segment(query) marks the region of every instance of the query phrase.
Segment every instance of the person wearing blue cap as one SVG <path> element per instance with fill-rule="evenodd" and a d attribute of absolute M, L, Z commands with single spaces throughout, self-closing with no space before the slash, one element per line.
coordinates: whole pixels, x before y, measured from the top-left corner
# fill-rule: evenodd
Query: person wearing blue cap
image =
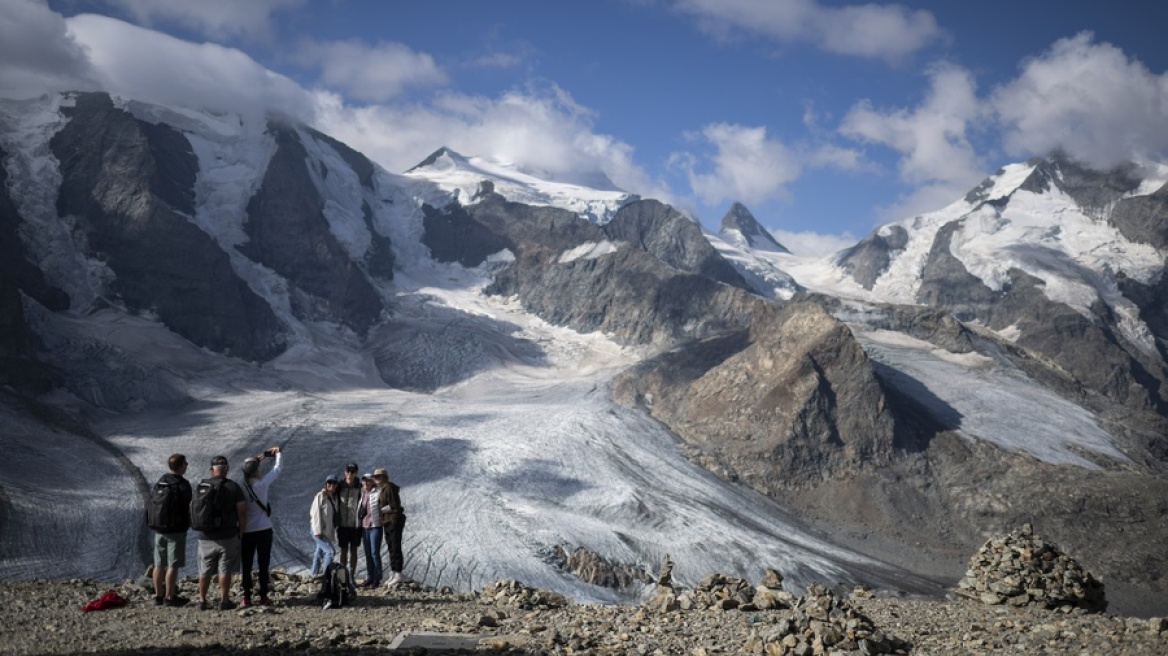
<path fill-rule="evenodd" d="M 337 476 L 329 475 L 325 480 L 322 490 L 315 495 L 310 510 L 311 529 L 315 543 L 315 547 L 310 571 L 310 575 L 314 578 L 324 573 L 332 562 L 336 552 L 335 540 L 336 492 L 338 481 Z"/>

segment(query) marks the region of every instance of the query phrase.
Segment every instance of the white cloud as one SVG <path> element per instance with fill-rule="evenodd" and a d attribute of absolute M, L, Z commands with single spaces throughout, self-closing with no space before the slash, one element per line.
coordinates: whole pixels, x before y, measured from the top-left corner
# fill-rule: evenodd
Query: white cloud
<path fill-rule="evenodd" d="M 1059 40 L 1045 53 L 1024 63 L 1021 73 L 1016 79 L 996 90 L 991 101 L 1002 128 L 1005 148 L 1012 156 L 1045 155 L 1056 148 L 1062 148 L 1072 157 L 1090 165 L 1106 168 L 1133 158 L 1162 155 L 1168 150 L 1168 73 L 1155 74 L 1111 44 L 1093 42 L 1093 34 L 1081 33 L 1075 37 Z"/>
<path fill-rule="evenodd" d="M 429 54 L 416 52 L 404 44 L 393 42 L 381 42 L 371 47 L 355 39 L 329 42 L 302 41 L 297 60 L 301 63 L 320 70 L 320 82 L 327 87 L 344 92 L 348 96 L 364 101 L 383 102 L 400 94 L 408 87 L 441 86 L 447 84 L 447 77 Z"/>
<path fill-rule="evenodd" d="M 855 170 L 863 166 L 860 154 L 856 151 L 828 144 L 809 147 L 802 146 L 790 147 L 779 140 L 768 138 L 766 127 L 719 123 L 706 126 L 701 132 L 689 137 L 713 147 L 713 154 L 705 158 L 690 152 L 671 154 L 670 165 L 685 172 L 693 194 L 704 204 L 714 205 L 730 201 L 758 204 L 788 196 L 787 185 L 799 178 L 806 167 L 829 167 L 844 170 Z"/>
<path fill-rule="evenodd" d="M 870 58 L 899 59 L 925 47 L 943 36 L 932 14 L 923 10 L 914 11 L 900 5 L 890 4 L 870 4 L 827 7 L 814 0 L 789 0 L 782 2 L 767 0 L 677 0 L 674 5 L 679 10 L 697 17 L 700 27 L 722 38 L 740 32 L 771 39 L 782 44 L 806 42 L 829 52 Z"/>
<path fill-rule="evenodd" d="M 782 230 L 775 230 L 771 232 L 780 243 L 794 254 L 805 256 L 819 256 L 831 254 L 852 246 L 856 244 L 858 240 L 848 232 L 841 235 L 824 234 L 809 231 L 793 232 Z"/>
<path fill-rule="evenodd" d="M 633 161 L 633 149 L 628 143 L 594 131 L 592 111 L 577 104 L 563 89 L 552 87 L 511 92 L 496 98 L 445 92 L 429 104 L 349 106 L 336 94 L 318 94 L 317 126 L 325 132 L 356 147 L 390 171 L 401 172 L 415 165 L 441 145 L 466 154 L 486 156 L 513 163 L 526 170 L 563 181 L 587 183 L 602 173 L 621 189 L 668 201 L 672 195 L 665 184 L 655 181 Z"/>
<path fill-rule="evenodd" d="M 82 47 L 68 34 L 65 19 L 51 10 L 43 0 L 8 0 L 0 4 L 0 95 L 17 98 L 33 97 L 51 91 L 74 90 L 89 90 L 95 88 L 94 72 Z"/>
<path fill-rule="evenodd" d="M 916 189 L 891 211 L 914 213 L 934 209 L 959 197 L 984 177 L 986 166 L 969 141 L 967 132 L 984 117 L 984 105 L 977 97 L 975 83 L 970 73 L 959 67 L 941 64 L 929 70 L 930 88 L 922 102 L 913 109 L 902 108 L 882 111 L 873 107 L 869 100 L 862 101 L 852 108 L 841 123 L 840 134 L 860 141 L 887 146 L 899 154 L 899 178 Z"/>
<path fill-rule="evenodd" d="M 299 7 L 307 0 L 107 0 L 109 4 L 123 8 L 138 22 L 148 25 L 163 21 L 172 21 L 197 31 L 210 38 L 220 39 L 238 36 L 265 39 L 271 35 L 271 16 L 275 11 Z"/>
<path fill-rule="evenodd" d="M 786 194 L 785 186 L 799 177 L 803 168 L 798 156 L 780 141 L 767 138 L 766 127 L 751 127 L 721 123 L 707 125 L 697 137 L 714 147 L 715 153 L 709 158 L 713 169 L 705 173 L 699 170 L 698 158 L 691 154 L 674 154 L 673 163 L 685 172 L 694 194 L 704 203 L 713 205 L 728 201 L 739 201 L 749 204 L 757 204 Z"/>
<path fill-rule="evenodd" d="M 148 29 L 103 16 L 84 14 L 67 19 L 69 35 L 84 47 L 94 68 L 100 71 L 96 76 L 104 90 L 141 101 L 252 114 L 277 113 L 304 120 L 310 118 L 313 106 L 312 95 L 288 78 L 268 70 L 239 50 L 208 43 L 194 44 Z"/>

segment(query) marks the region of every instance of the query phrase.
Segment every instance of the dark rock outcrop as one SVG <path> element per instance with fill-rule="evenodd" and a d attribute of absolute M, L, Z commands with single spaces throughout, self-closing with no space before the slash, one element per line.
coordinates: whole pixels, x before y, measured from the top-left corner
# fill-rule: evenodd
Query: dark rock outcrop
<path fill-rule="evenodd" d="M 670 427 L 692 449 L 698 461 L 727 480 L 740 480 L 763 493 L 776 494 L 787 487 L 804 485 L 887 463 L 892 453 L 895 419 L 885 407 L 885 397 L 867 356 L 848 330 L 815 302 L 791 301 L 775 318 L 755 323 L 750 329 L 686 344 L 633 367 L 614 381 L 614 399 L 624 404 L 641 407 Z"/>
<path fill-rule="evenodd" d="M 743 289 L 750 289 L 734 267 L 716 251 L 703 234 L 700 226 L 671 207 L 655 200 L 639 200 L 623 206 L 603 228 L 605 234 L 612 239 L 626 242 L 644 250 L 671 267 Z"/>
<path fill-rule="evenodd" d="M 50 148 L 59 161 L 63 179 L 58 200 L 58 213 L 75 217 L 91 257 L 101 260 L 116 275 L 108 290 L 132 312 L 154 312 L 164 324 L 193 343 L 249 360 L 268 360 L 284 350 L 283 327 L 270 308 L 233 270 L 228 256 L 212 238 L 187 219 L 193 211 L 196 159 L 186 138 L 166 126 L 148 124 L 115 107 L 106 94 L 78 94 L 75 107 L 63 109 L 71 119 L 50 141 Z"/>
<path fill-rule="evenodd" d="M 566 258 L 564 253 L 584 244 L 605 242 L 608 235 L 600 228 L 568 211 L 509 202 L 497 195 L 486 191 L 478 202 L 466 208 L 454 204 L 441 210 L 426 208 L 424 241 L 436 258 L 472 266 L 482 263 L 487 255 L 506 248 L 516 257 L 513 263 L 497 272 L 493 283 L 485 289 L 486 293 L 520 297 L 525 309 L 556 325 L 565 325 L 582 332 L 602 331 L 625 343 L 660 344 L 747 325 L 755 315 L 774 315 L 773 305 L 742 290 L 699 275 L 684 272 L 665 263 L 646 250 L 626 245 L 601 256 Z M 642 226 L 635 212 L 627 226 Z"/>
<path fill-rule="evenodd" d="M 1117 202 L 1111 214 L 1111 221 L 1126 238 L 1135 242 L 1149 244 L 1163 252 L 1168 250 L 1168 183 L 1150 195 L 1125 198 Z"/>
<path fill-rule="evenodd" d="M 245 229 L 250 241 L 239 248 L 244 255 L 271 268 L 294 284 L 302 294 L 292 296 L 297 315 L 309 320 L 319 319 L 338 321 L 364 336 L 379 319 L 384 308 L 381 296 L 333 235 L 323 211 L 325 202 L 316 187 L 308 169 L 308 156 L 297 132 L 291 128 L 272 126 L 278 148 L 270 161 L 261 185 L 248 204 Z"/>
<path fill-rule="evenodd" d="M 887 269 L 894 255 L 905 247 L 908 241 L 908 233 L 901 225 L 889 225 L 871 234 L 855 245 L 841 252 L 836 263 L 858 283 L 866 289 L 871 290 L 877 280 Z"/>
<path fill-rule="evenodd" d="M 766 229 L 761 226 L 751 212 L 741 203 L 735 202 L 723 217 L 720 226 L 720 234 L 725 234 L 730 231 L 735 231 L 739 233 L 749 247 L 759 250 L 782 253 L 789 253 L 790 251 L 779 243 Z"/>
<path fill-rule="evenodd" d="M 1063 191 L 1090 215 L 1105 219 L 1113 205 L 1125 195 L 1138 188 L 1140 181 L 1136 175 L 1134 165 L 1123 165 L 1108 171 L 1096 171 L 1077 163 L 1061 152 L 1057 151 L 1046 158 L 1035 161 L 1036 167 L 1019 188 L 1039 195 L 1054 187 Z"/>

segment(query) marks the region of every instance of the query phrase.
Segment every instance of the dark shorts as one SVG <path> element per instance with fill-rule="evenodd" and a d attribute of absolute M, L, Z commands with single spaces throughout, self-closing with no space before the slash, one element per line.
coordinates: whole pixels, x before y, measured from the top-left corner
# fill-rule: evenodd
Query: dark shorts
<path fill-rule="evenodd" d="M 337 527 L 336 531 L 339 548 L 343 548 L 354 547 L 360 545 L 365 531 L 359 527 Z"/>

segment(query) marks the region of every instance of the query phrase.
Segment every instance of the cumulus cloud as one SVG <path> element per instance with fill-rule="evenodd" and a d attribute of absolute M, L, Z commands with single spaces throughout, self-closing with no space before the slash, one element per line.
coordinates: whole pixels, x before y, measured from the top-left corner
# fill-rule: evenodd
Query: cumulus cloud
<path fill-rule="evenodd" d="M 171 21 L 196 31 L 208 37 L 219 39 L 239 36 L 264 39 L 269 38 L 272 14 L 280 10 L 298 7 L 304 4 L 306 0 L 179 0 L 106 0 L 108 4 L 122 8 L 138 22 L 148 25 L 158 22 Z"/>
<path fill-rule="evenodd" d="M 724 39 L 735 33 L 744 33 L 773 40 L 781 44 L 796 43 L 809 43 L 829 52 L 862 57 L 895 60 L 911 54 L 942 38 L 943 34 L 931 12 L 911 9 L 896 4 L 869 4 L 829 7 L 812 0 L 789 0 L 782 2 L 767 0 L 677 0 L 673 5 L 679 10 L 695 17 L 703 29 Z"/>
<path fill-rule="evenodd" d="M 301 43 L 297 61 L 320 71 L 320 82 L 326 87 L 344 92 L 347 96 L 364 101 L 383 102 L 400 94 L 409 87 L 441 86 L 446 84 L 448 78 L 429 54 L 417 52 L 402 43 L 382 42 L 371 46 L 354 39 L 342 41 L 321 42 L 306 40 Z"/>
<path fill-rule="evenodd" d="M 876 109 L 867 99 L 855 105 L 844 118 L 839 129 L 841 134 L 859 141 L 885 146 L 899 153 L 899 178 L 916 189 L 891 211 L 913 213 L 934 209 L 960 196 L 984 177 L 986 165 L 969 141 L 968 132 L 984 118 L 985 108 L 976 91 L 976 85 L 970 72 L 957 66 L 942 64 L 931 68 L 929 72 L 930 89 L 916 108 Z"/>
<path fill-rule="evenodd" d="M 861 167 L 859 152 L 831 145 L 790 147 L 779 140 L 768 137 L 766 127 L 716 123 L 707 126 L 689 138 L 714 148 L 710 156 L 700 156 L 692 152 L 674 153 L 670 158 L 672 166 L 684 172 L 694 195 L 704 204 L 713 205 L 729 201 L 739 201 L 749 204 L 757 204 L 788 196 L 787 185 L 799 178 L 807 166 L 828 167 L 849 170 Z"/>
<path fill-rule="evenodd" d="M 512 91 L 496 98 L 445 92 L 428 104 L 350 106 L 334 93 L 318 94 L 317 125 L 324 131 L 358 148 L 390 171 L 401 172 L 415 165 L 442 144 L 465 154 L 483 155 L 514 163 L 525 170 L 567 182 L 592 183 L 601 173 L 622 189 L 668 201 L 671 196 L 666 185 L 653 179 L 635 162 L 632 146 L 611 136 L 597 133 L 593 126 L 594 114 L 557 86 Z"/>
<path fill-rule="evenodd" d="M 84 47 L 91 63 L 98 72 L 95 76 L 104 90 L 141 101 L 250 114 L 278 113 L 302 120 L 310 119 L 313 108 L 312 95 L 288 78 L 270 71 L 239 50 L 208 43 L 194 44 L 148 29 L 103 16 L 84 14 L 66 20 L 69 35 Z"/>
<path fill-rule="evenodd" d="M 1092 34 L 1086 32 L 1056 42 L 1047 52 L 1024 63 L 1019 77 L 993 92 L 991 102 L 1003 132 L 1003 142 L 1007 152 L 1015 156 L 1044 155 L 1057 148 L 1064 149 L 1072 158 L 1103 169 L 1134 158 L 1162 155 L 1168 150 L 1168 73 L 1155 74 L 1111 44 L 1094 42 Z"/>
<path fill-rule="evenodd" d="M 0 4 L 0 94 L 7 97 L 24 98 L 37 96 L 50 91 L 77 90 L 88 90 L 96 87 L 95 73 L 83 48 L 69 35 L 65 18 L 51 10 L 43 0 L 10 0 Z"/>

